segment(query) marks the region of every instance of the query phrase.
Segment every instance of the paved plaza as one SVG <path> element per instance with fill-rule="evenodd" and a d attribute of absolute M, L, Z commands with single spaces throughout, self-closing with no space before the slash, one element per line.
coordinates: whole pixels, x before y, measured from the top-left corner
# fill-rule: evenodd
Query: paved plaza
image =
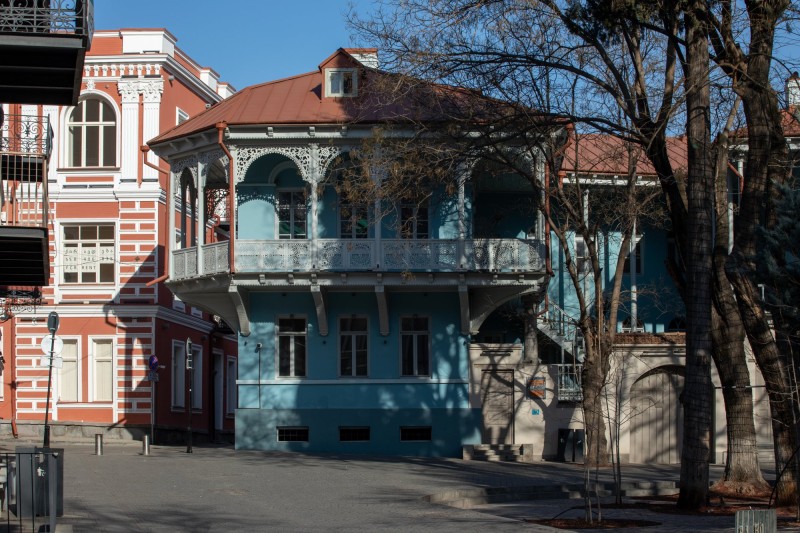
<path fill-rule="evenodd" d="M 443 532 L 488 531 L 561 531 L 524 522 L 525 519 L 581 515 L 580 500 L 532 500 L 478 506 L 467 510 L 429 503 L 425 497 L 460 490 L 493 487 L 528 487 L 581 482 L 583 471 L 578 465 L 552 463 L 522 464 L 469 462 L 453 459 L 340 456 L 236 451 L 229 447 L 194 447 L 194 453 L 187 454 L 184 447 L 151 446 L 151 455 L 144 457 L 139 443 L 106 443 L 103 456 L 94 455 L 94 445 L 53 443 L 53 448 L 65 448 L 64 516 L 58 520 L 58 531 L 160 532 L 193 531 L 431 531 Z M 624 531 L 670 532 L 685 531 L 733 531 L 734 518 L 658 514 L 634 510 L 606 510 L 606 517 L 632 517 L 652 520 L 662 525 Z M 625 466 L 623 475 L 627 481 L 678 480 L 678 467 Z M 13 441 L 1 443 L 0 450 L 13 451 L 15 446 L 29 444 Z M 720 468 L 712 466 L 712 477 L 719 477 Z"/>

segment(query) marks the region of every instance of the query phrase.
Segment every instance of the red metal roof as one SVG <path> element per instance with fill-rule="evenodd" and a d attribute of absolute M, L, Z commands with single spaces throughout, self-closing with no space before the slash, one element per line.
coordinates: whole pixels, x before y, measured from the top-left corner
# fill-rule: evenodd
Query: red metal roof
<path fill-rule="evenodd" d="M 223 122 L 230 126 L 241 125 L 301 125 L 402 122 L 446 120 L 454 117 L 469 118 L 478 123 L 481 117 L 501 113 L 504 104 L 484 97 L 473 91 L 412 80 L 366 67 L 357 61 L 350 53 L 371 53 L 373 49 L 340 49 L 321 63 L 316 71 L 248 87 L 148 142 L 151 146 L 203 131 L 214 129 L 216 124 Z M 324 97 L 324 68 L 354 67 L 359 69 L 358 97 Z M 407 84 L 408 90 L 368 91 L 370 87 L 396 87 L 400 84 Z"/>
<path fill-rule="evenodd" d="M 573 138 L 571 143 L 566 150 L 562 170 L 571 173 L 576 171 L 580 174 L 618 176 L 626 176 L 628 172 L 629 159 L 631 152 L 636 158 L 636 174 L 640 176 L 655 176 L 656 172 L 648 158 L 640 146 L 627 144 L 620 138 L 604 134 L 579 134 Z M 685 136 L 667 138 L 668 155 L 674 171 L 687 169 L 687 148 Z"/>

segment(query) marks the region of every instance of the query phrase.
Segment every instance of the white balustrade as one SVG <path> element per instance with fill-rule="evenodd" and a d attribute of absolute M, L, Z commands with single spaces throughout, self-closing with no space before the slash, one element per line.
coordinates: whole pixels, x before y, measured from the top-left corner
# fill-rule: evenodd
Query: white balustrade
<path fill-rule="evenodd" d="M 237 240 L 235 247 L 236 271 L 244 273 L 322 271 L 368 271 L 391 272 L 415 271 L 434 272 L 479 271 L 510 272 L 535 272 L 544 269 L 544 246 L 540 241 L 516 239 L 478 239 L 462 241 L 451 239 L 384 239 L 380 241 L 372 239 L 321 239 L 309 240 L 297 239 L 293 240 Z M 228 258 L 228 241 L 203 246 L 203 271 L 198 273 L 196 247 L 173 251 L 173 279 L 181 279 L 229 271 Z"/>

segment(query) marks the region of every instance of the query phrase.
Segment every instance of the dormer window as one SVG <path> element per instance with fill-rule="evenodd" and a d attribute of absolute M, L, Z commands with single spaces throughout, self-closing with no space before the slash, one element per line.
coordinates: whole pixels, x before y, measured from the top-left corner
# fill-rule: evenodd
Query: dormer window
<path fill-rule="evenodd" d="M 357 80 L 356 69 L 327 69 L 326 72 L 326 95 L 329 97 L 352 97 L 357 95 Z"/>

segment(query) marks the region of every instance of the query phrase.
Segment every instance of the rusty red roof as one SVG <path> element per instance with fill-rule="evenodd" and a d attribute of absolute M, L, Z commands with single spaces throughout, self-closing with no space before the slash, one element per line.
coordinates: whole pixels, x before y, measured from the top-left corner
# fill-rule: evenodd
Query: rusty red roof
<path fill-rule="evenodd" d="M 350 54 L 373 54 L 374 49 L 340 49 L 320 63 L 316 71 L 248 87 L 177 126 L 150 140 L 148 144 L 154 145 L 215 128 L 217 123 L 225 123 L 229 126 L 244 125 L 302 125 L 431 121 L 454 119 L 480 121 L 482 117 L 496 117 L 511 105 L 485 97 L 474 91 L 405 78 L 365 66 Z M 325 97 L 324 92 L 324 68 L 359 68 L 358 97 Z"/>
<path fill-rule="evenodd" d="M 571 174 L 576 171 L 580 174 L 618 176 L 624 176 L 628 174 L 629 158 L 632 154 L 636 159 L 636 174 L 640 176 L 655 176 L 656 173 L 652 164 L 640 146 L 629 143 L 617 137 L 605 134 L 579 134 L 574 136 L 566 150 L 561 169 Z M 667 138 L 667 145 L 668 154 L 674 170 L 685 170 L 687 166 L 687 148 L 685 136 Z"/>

